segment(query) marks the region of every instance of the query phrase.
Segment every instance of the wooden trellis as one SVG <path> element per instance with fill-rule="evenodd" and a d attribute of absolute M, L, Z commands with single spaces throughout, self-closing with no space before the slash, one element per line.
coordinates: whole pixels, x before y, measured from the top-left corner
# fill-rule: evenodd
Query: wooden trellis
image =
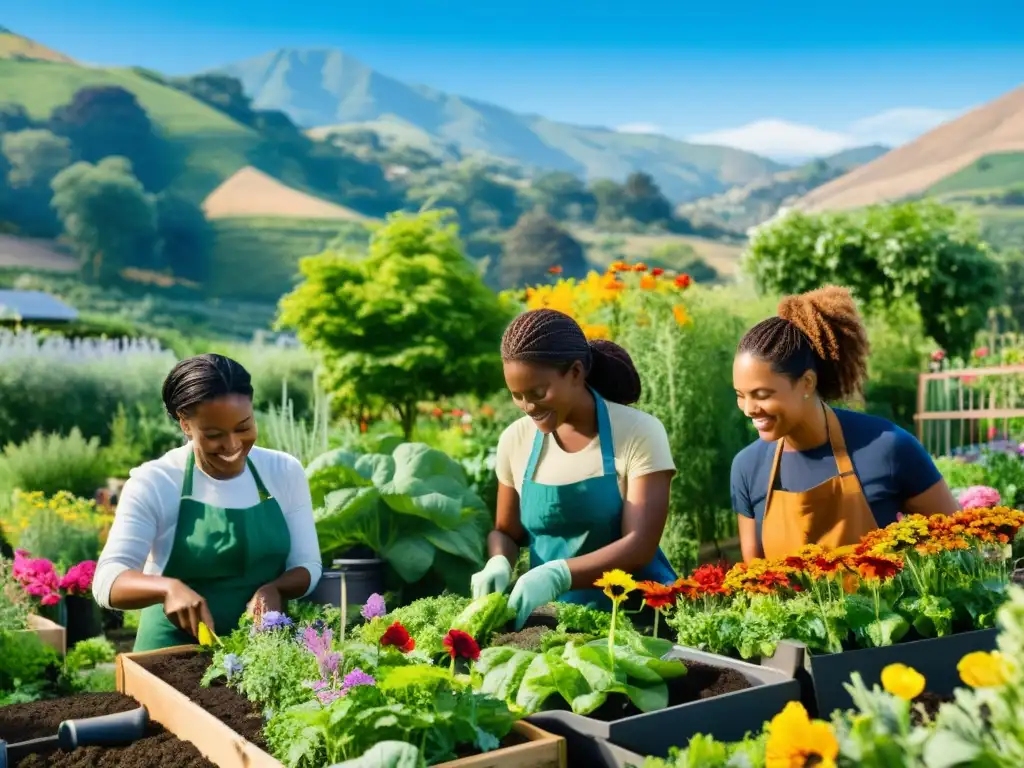
<path fill-rule="evenodd" d="M 954 450 L 991 441 L 995 432 L 1000 438 L 1011 439 L 1018 435 L 1024 425 L 1024 411 L 1024 364 L 920 373 L 916 420 L 918 437 L 927 450 L 934 455 L 950 455 Z"/>

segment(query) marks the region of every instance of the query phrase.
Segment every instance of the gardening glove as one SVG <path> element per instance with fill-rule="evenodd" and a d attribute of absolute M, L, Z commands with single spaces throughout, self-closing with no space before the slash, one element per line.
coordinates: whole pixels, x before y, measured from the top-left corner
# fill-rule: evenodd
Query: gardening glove
<path fill-rule="evenodd" d="M 503 593 L 510 584 L 512 576 L 512 568 L 507 559 L 502 555 L 497 555 L 490 558 L 483 569 L 472 576 L 471 581 L 472 595 L 474 599 L 482 597 L 492 593 Z"/>
<path fill-rule="evenodd" d="M 519 578 L 514 587 L 509 602 L 509 608 L 516 612 L 516 630 L 520 631 L 534 610 L 555 600 L 571 588 L 571 575 L 566 560 L 555 560 L 533 569 Z"/>

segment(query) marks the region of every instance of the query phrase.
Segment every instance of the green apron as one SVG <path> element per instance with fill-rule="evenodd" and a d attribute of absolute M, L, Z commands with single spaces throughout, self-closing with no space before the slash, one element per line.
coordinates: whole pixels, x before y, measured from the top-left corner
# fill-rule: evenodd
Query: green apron
<path fill-rule="evenodd" d="M 291 537 L 280 505 L 268 492 L 251 460 L 246 461 L 258 488 L 260 502 L 252 507 L 240 509 L 223 508 L 205 504 L 191 498 L 195 463 L 194 454 L 190 449 L 185 471 L 176 529 L 172 549 L 162 575 L 180 580 L 206 600 L 218 634 L 226 634 L 236 629 L 249 601 L 258 589 L 283 575 L 291 546 Z M 196 639 L 178 628 L 165 616 L 163 604 L 156 604 L 142 610 L 134 648 L 137 652 L 195 643 Z"/>

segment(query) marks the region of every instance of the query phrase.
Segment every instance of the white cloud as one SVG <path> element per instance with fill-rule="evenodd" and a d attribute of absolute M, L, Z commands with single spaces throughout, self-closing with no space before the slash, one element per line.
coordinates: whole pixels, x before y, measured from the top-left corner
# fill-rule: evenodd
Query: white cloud
<path fill-rule="evenodd" d="M 850 148 L 872 144 L 895 147 L 910 141 L 961 113 L 956 111 L 925 108 L 907 107 L 888 110 L 856 121 L 842 131 L 831 131 L 778 119 L 759 120 L 736 128 L 720 130 L 688 137 L 690 142 L 730 146 L 779 160 L 796 160 L 829 155 Z"/>
<path fill-rule="evenodd" d="M 664 132 L 661 126 L 652 123 L 642 122 L 623 124 L 617 127 L 616 131 L 624 133 L 653 134 L 660 134 Z"/>

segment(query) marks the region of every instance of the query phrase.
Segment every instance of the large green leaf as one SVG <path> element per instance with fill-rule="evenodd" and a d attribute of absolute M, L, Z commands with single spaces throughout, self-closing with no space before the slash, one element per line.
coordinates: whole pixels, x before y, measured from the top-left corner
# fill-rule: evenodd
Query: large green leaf
<path fill-rule="evenodd" d="M 454 528 L 462 521 L 461 488 L 456 495 L 450 495 L 452 479 L 439 476 L 426 479 L 408 478 L 398 478 L 380 487 L 381 497 L 393 510 L 402 514 L 420 517 L 432 521 L 441 528 L 450 529 Z"/>
<path fill-rule="evenodd" d="M 378 553 L 390 564 L 403 580 L 410 583 L 418 581 L 427 574 L 434 562 L 436 551 L 435 547 L 427 540 L 421 536 L 414 534 L 412 535 L 399 535 L 389 542 L 377 548 Z"/>
<path fill-rule="evenodd" d="M 456 480 L 463 488 L 468 485 L 464 471 L 460 465 L 446 454 L 421 443 L 404 443 L 396 448 L 392 454 L 395 464 L 395 479 L 409 479 L 413 478 L 424 479 L 446 476 Z"/>
<path fill-rule="evenodd" d="M 372 485 L 370 481 L 362 477 L 354 468 L 340 464 L 330 466 L 319 469 L 309 475 L 309 487 L 314 508 L 325 506 L 326 495 L 336 490 L 361 487 Z"/>
<path fill-rule="evenodd" d="M 330 768 L 419 768 L 420 762 L 418 749 L 409 743 L 400 741 L 381 741 L 372 747 L 360 757 L 330 766 Z"/>
<path fill-rule="evenodd" d="M 488 638 L 491 633 L 500 629 L 517 614 L 509 608 L 508 599 L 504 594 L 495 592 L 475 599 L 452 621 L 452 628 L 465 632 L 482 642 Z"/>
<path fill-rule="evenodd" d="M 315 512 L 317 533 L 322 553 L 327 554 L 339 549 L 358 544 L 364 544 L 377 551 L 392 537 L 391 514 L 380 514 L 383 507 L 377 489 L 372 487 L 342 489 L 329 493 L 325 498 L 325 506 Z"/>
<path fill-rule="evenodd" d="M 390 482 L 395 472 L 395 463 L 392 457 L 384 454 L 370 454 L 359 456 L 354 465 L 355 470 L 363 477 L 371 481 L 378 487 Z"/>
<path fill-rule="evenodd" d="M 450 530 L 436 529 L 425 534 L 428 541 L 439 549 L 450 554 L 482 566 L 484 562 L 484 542 L 479 536 L 475 526 L 471 524 L 464 524 L 460 527 Z"/>
<path fill-rule="evenodd" d="M 312 460 L 306 467 L 306 473 L 307 477 L 311 477 L 315 472 L 328 467 L 339 466 L 354 468 L 357 459 L 357 455 L 347 450 L 339 448 L 323 453 Z"/>

